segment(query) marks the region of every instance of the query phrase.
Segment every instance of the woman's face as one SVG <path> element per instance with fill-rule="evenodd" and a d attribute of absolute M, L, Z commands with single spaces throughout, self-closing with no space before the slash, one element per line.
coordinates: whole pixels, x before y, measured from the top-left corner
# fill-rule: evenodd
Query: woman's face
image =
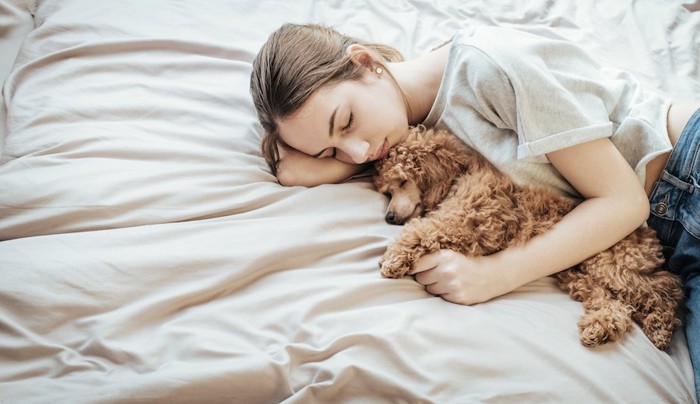
<path fill-rule="evenodd" d="M 361 164 L 379 159 L 385 156 L 391 146 L 397 144 L 408 132 L 408 121 L 406 109 L 396 85 L 388 75 L 366 72 L 361 79 L 325 86 L 317 90 L 296 113 L 278 122 L 280 135 L 283 141 L 296 150 L 318 158 L 332 157 L 347 163 Z"/>

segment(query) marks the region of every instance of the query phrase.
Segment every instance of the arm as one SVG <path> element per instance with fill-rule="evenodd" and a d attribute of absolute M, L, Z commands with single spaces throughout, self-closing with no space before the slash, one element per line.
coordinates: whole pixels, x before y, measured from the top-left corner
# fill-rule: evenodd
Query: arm
<path fill-rule="evenodd" d="M 362 171 L 366 167 L 362 165 L 348 164 L 332 158 L 315 158 L 294 150 L 283 150 L 277 171 L 277 177 L 280 184 L 286 186 L 292 186 L 297 185 L 311 187 L 328 183 L 337 183 L 350 177 Z"/>
<path fill-rule="evenodd" d="M 586 199 L 548 232 L 538 236 L 521 246 L 507 249 L 487 257 L 468 258 L 449 250 L 426 256 L 417 262 L 412 273 L 417 273 L 416 278 L 430 293 L 437 294 L 450 301 L 465 304 L 479 303 L 509 292 L 529 282 L 568 268 L 613 245 L 641 225 L 648 216 L 649 208 L 647 196 L 637 176 L 609 139 L 601 139 L 551 153 L 547 156 L 557 169 Z"/>
<path fill-rule="evenodd" d="M 647 196 L 637 176 L 609 139 L 602 139 L 548 154 L 549 160 L 586 200 L 569 213 L 550 231 L 533 239 L 521 248 L 505 251 L 496 259 L 519 270 L 505 270 L 511 272 L 507 277 L 513 281 L 513 288 L 517 287 L 541 277 L 550 275 L 573 266 L 618 242 L 637 228 L 647 219 L 649 212 L 649 204 Z M 545 260 L 537 260 L 537 257 L 545 257 Z"/>

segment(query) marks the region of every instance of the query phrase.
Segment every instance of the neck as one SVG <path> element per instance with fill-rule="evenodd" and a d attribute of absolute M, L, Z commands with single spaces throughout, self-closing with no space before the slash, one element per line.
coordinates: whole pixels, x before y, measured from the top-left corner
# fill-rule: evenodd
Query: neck
<path fill-rule="evenodd" d="M 414 126 L 422 123 L 427 116 L 435 101 L 444 72 L 450 47 L 448 44 L 419 57 L 403 62 L 389 64 L 392 73 L 396 79 L 397 83 L 406 96 L 408 105 L 407 110 L 409 124 Z"/>

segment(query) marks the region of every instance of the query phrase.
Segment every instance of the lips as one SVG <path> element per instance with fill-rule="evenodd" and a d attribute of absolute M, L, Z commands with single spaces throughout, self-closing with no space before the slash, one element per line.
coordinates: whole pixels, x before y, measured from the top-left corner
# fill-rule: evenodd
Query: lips
<path fill-rule="evenodd" d="M 377 158 L 377 160 L 382 159 L 388 154 L 389 148 L 389 144 L 387 139 L 385 139 L 379 152 Z"/>

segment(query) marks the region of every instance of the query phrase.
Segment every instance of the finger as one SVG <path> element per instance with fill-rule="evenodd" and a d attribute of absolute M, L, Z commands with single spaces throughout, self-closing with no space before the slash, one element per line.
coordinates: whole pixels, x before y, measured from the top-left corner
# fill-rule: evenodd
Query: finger
<path fill-rule="evenodd" d="M 446 294 L 448 293 L 444 285 L 444 283 L 434 283 L 429 285 L 425 286 L 425 290 L 430 294 L 442 297 Z"/>
<path fill-rule="evenodd" d="M 432 268 L 434 269 L 419 272 L 415 274 L 415 280 L 419 283 L 426 286 L 439 282 L 438 281 L 437 271 L 433 270 L 436 268 Z"/>
<path fill-rule="evenodd" d="M 474 305 L 480 302 L 477 300 L 471 300 L 462 294 L 456 293 L 445 293 L 438 295 L 443 299 L 449 302 L 469 306 Z"/>
<path fill-rule="evenodd" d="M 412 269 L 408 273 L 409 275 L 413 275 L 417 273 L 427 271 L 435 268 L 438 264 L 438 258 L 437 260 L 438 252 L 435 253 L 427 254 L 418 259 L 414 264 Z"/>

